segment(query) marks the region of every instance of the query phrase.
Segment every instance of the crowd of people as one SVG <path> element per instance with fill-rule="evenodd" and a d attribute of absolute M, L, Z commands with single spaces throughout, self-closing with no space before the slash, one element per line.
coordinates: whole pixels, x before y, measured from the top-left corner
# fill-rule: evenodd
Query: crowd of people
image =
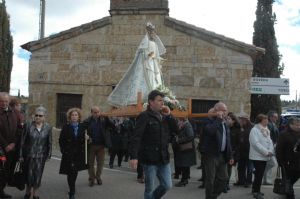
<path fill-rule="evenodd" d="M 280 167 L 286 179 L 286 198 L 291 199 L 295 198 L 293 186 L 300 176 L 300 119 L 293 117 L 289 119 L 287 127 L 280 132 L 277 126 L 278 114 L 271 110 L 267 115 L 259 114 L 253 124 L 246 113 L 239 114 L 229 112 L 225 103 L 221 102 L 216 103 L 208 112 L 208 117 L 204 119 L 173 118 L 169 107 L 164 105 L 164 94 L 154 89 L 148 96 L 148 108 L 136 118 L 118 117 L 104 117 L 101 113 L 101 109 L 97 106 L 91 107 L 91 115 L 84 120 L 80 109 L 75 107 L 68 110 L 66 116 L 68 121 L 63 125 L 59 138 L 59 145 L 62 156 L 59 173 L 67 176 L 67 183 L 69 187 L 69 198 L 74 199 L 76 179 L 79 171 L 88 170 L 88 186 L 103 185 L 101 177 L 107 148 L 109 152 L 109 168 L 121 167 L 123 161 L 129 161 L 129 165 L 137 171 L 137 182 L 145 184 L 144 199 L 162 198 L 172 186 L 172 177 L 179 180 L 173 186 L 178 187 L 185 187 L 189 183 L 191 167 L 197 164 L 196 160 L 200 159 L 199 167 L 202 171 L 202 177 L 198 180 L 203 182 L 198 188 L 205 188 L 205 198 L 210 199 L 215 199 L 222 193 L 226 193 L 231 190 L 229 180 L 234 169 L 236 173 L 234 186 L 252 187 L 253 198 L 263 199 L 265 194 L 261 192 L 261 184 L 274 185 L 274 169 Z M 52 128 L 46 121 L 47 109 L 39 105 L 35 110 L 31 121 L 26 121 L 20 109 L 20 101 L 16 98 L 12 98 L 6 93 L 0 93 L 0 161 L 4 164 L 0 164 L 0 198 L 12 198 L 4 190 L 14 172 L 16 162 L 22 162 L 25 178 L 26 189 L 24 199 L 39 199 L 38 190 L 40 186 L 45 164 L 51 158 L 52 150 Z M 174 159 L 174 169 L 171 168 L 170 159 L 170 151 L 172 151 Z M 117 161 L 116 166 L 114 160 L 117 155 Z"/>

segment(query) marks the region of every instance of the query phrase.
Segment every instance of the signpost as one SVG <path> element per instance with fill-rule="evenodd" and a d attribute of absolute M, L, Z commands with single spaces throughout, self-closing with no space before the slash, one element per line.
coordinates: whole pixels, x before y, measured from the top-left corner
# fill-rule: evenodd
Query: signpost
<path fill-rule="evenodd" d="M 251 94 L 268 94 L 285 95 L 289 95 L 289 79 L 287 78 L 270 78 L 256 77 L 252 77 L 250 81 L 250 90 Z"/>

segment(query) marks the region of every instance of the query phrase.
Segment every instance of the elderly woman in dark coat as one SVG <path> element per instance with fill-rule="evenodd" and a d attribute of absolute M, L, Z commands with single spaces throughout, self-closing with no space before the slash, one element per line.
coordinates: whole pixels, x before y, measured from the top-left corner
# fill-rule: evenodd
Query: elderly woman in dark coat
<path fill-rule="evenodd" d="M 85 162 L 85 138 L 86 140 L 85 131 L 86 127 L 81 123 L 80 124 L 81 118 L 81 110 L 77 108 L 70 108 L 67 113 L 67 118 L 68 122 L 63 127 L 60 135 L 59 140 L 60 149 L 62 154 L 62 158 L 59 173 L 67 175 L 67 179 L 69 187 L 69 199 L 75 199 L 75 184 L 77 177 L 79 171 L 87 169 L 87 166 Z"/>
<path fill-rule="evenodd" d="M 281 167 L 285 172 L 285 176 L 287 180 L 286 185 L 286 198 L 289 199 L 295 199 L 295 195 L 294 191 L 293 186 L 298 180 L 300 177 L 300 118 L 292 117 L 288 119 L 288 125 L 286 129 L 281 133 L 280 132 L 279 138 L 277 143 L 276 152 L 278 162 Z"/>
<path fill-rule="evenodd" d="M 188 120 L 184 118 L 180 118 L 178 122 L 179 130 L 177 142 L 177 146 L 175 148 L 175 153 L 174 158 L 175 164 L 178 169 L 181 173 L 182 175 L 181 180 L 177 183 L 175 185 L 176 187 L 180 187 L 184 186 L 188 183 L 188 179 L 190 175 L 190 167 L 196 164 L 196 156 L 194 142 L 194 132 L 192 126 Z"/>
<path fill-rule="evenodd" d="M 35 109 L 34 121 L 30 123 L 26 123 L 24 130 L 24 133 L 22 137 L 22 145 L 20 153 L 21 158 L 24 159 L 25 166 L 26 180 L 26 193 L 23 199 L 28 199 L 32 197 L 34 199 L 39 199 L 36 193 L 41 184 L 41 180 L 46 160 L 49 160 L 51 156 L 52 142 L 52 128 L 49 124 L 45 122 L 46 110 L 44 107 L 39 107 Z"/>

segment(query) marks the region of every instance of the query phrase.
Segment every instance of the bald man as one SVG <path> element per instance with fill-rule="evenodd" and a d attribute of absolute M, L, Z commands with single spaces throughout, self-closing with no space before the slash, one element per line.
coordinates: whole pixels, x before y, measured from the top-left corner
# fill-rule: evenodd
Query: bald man
<path fill-rule="evenodd" d="M 219 102 L 215 104 L 213 112 L 216 114 L 216 117 L 212 117 L 210 122 L 205 126 L 204 131 L 204 145 L 206 146 L 203 150 L 204 157 L 205 177 L 205 189 L 206 199 L 216 199 L 222 192 L 225 189 L 228 178 L 227 167 L 227 163 L 233 164 L 232 153 L 230 141 L 230 132 L 226 122 L 227 110 L 227 106 L 223 102 Z"/>
<path fill-rule="evenodd" d="M 16 158 L 16 151 L 15 147 L 19 140 L 18 129 L 18 120 L 16 112 L 9 107 L 9 94 L 5 92 L 0 92 L 0 144 L 1 148 L 5 151 L 5 153 L 7 160 L 4 165 L 5 169 L 6 176 L 1 178 L 6 180 L 0 182 L 0 198 L 11 198 L 11 196 L 5 193 L 4 190 L 8 180 L 7 177 L 12 175 L 14 165 Z"/>
<path fill-rule="evenodd" d="M 102 185 L 102 181 L 101 176 L 103 170 L 105 155 L 105 147 L 109 148 L 111 145 L 110 136 L 108 133 L 107 129 L 109 126 L 113 126 L 106 117 L 101 116 L 101 111 L 99 107 L 94 105 L 91 109 L 91 115 L 85 121 L 84 119 L 84 123 L 87 127 L 88 133 L 90 140 L 88 150 L 89 180 L 89 186 L 94 186 L 96 179 L 96 181 L 98 185 Z M 96 173 L 94 166 L 95 160 L 96 159 L 97 164 Z"/>

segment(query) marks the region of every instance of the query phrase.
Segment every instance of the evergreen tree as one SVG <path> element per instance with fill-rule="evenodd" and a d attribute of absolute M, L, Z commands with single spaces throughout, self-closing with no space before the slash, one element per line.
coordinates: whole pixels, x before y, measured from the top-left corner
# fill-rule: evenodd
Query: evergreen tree
<path fill-rule="evenodd" d="M 2 3 L 0 3 L 0 92 L 3 91 L 9 92 L 10 87 L 10 83 L 12 67 L 13 47 L 13 40 L 10 32 L 10 28 L 9 17 L 6 11 L 5 1 L 2 1 Z"/>
<path fill-rule="evenodd" d="M 274 25 L 276 22 L 276 16 L 272 10 L 272 6 L 275 0 L 258 0 L 256 14 L 256 21 L 254 22 L 254 26 L 253 45 L 261 47 L 265 49 L 265 54 L 261 55 L 254 60 L 253 71 L 253 77 L 260 77 L 279 78 L 282 73 L 284 65 L 280 66 L 281 55 L 279 54 L 277 42 L 275 34 Z M 261 95 L 257 94 L 251 94 L 251 117 L 252 121 L 259 113 L 266 113 L 271 110 L 274 110 L 281 114 L 281 106 L 280 95 L 269 95 L 265 94 Z"/>

